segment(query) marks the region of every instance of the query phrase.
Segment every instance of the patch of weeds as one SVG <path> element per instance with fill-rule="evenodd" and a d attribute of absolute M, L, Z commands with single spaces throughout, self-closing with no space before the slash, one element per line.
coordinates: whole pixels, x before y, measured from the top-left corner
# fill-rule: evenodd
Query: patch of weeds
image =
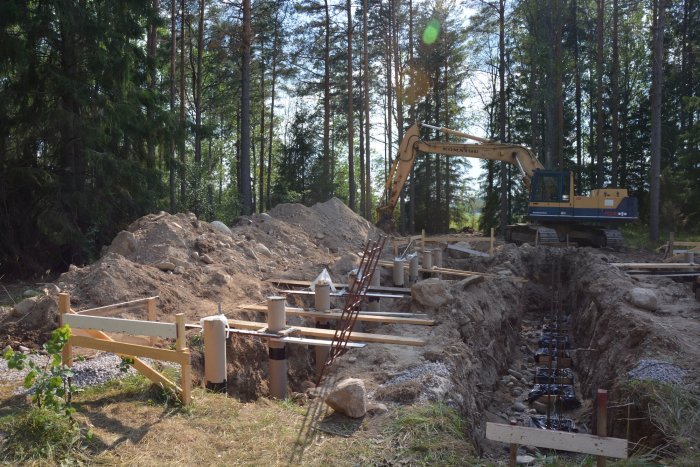
<path fill-rule="evenodd" d="M 649 421 L 653 424 L 663 437 L 667 445 L 657 449 L 658 455 L 673 458 L 676 465 L 700 465 L 700 394 L 686 390 L 676 384 L 667 384 L 654 381 L 639 381 L 635 380 L 625 385 L 622 389 L 623 394 L 649 417 Z"/>
<path fill-rule="evenodd" d="M 278 402 L 280 406 L 285 409 L 293 412 L 299 415 L 305 415 L 307 410 L 306 408 L 299 405 L 290 399 L 288 398 Z"/>
<path fill-rule="evenodd" d="M 4 417 L 0 421 L 0 430 L 5 434 L 5 438 L 0 442 L 0 458 L 3 462 L 18 463 L 41 459 L 54 463 L 62 463 L 71 458 L 77 453 L 81 439 L 81 430 L 75 421 L 61 413 L 43 407 L 31 406 L 18 414 Z M 91 434 L 86 432 L 85 437 L 90 438 Z"/>
<path fill-rule="evenodd" d="M 385 430 L 387 435 L 391 438 L 392 447 L 397 448 L 402 461 L 410 464 L 473 465 L 474 453 L 465 436 L 466 422 L 455 410 L 442 403 L 435 404 L 412 406 L 398 409 Z"/>
<path fill-rule="evenodd" d="M 88 387 L 84 389 L 81 395 L 81 399 L 91 399 L 101 397 L 130 396 L 131 397 L 146 393 L 152 383 L 140 374 L 133 374 L 120 379 L 110 380 L 101 384 Z"/>

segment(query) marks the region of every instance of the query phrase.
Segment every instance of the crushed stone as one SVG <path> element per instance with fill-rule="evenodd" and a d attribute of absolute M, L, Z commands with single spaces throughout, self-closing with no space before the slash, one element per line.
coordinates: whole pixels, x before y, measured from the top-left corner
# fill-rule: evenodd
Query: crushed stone
<path fill-rule="evenodd" d="M 635 368 L 628 372 L 629 379 L 644 380 L 651 380 L 666 383 L 681 384 L 687 372 L 683 369 L 671 363 L 658 360 L 640 360 Z"/>

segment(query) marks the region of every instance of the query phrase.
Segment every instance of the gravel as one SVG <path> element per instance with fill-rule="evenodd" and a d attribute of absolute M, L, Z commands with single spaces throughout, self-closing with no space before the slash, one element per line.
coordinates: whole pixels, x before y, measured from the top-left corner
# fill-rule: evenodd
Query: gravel
<path fill-rule="evenodd" d="M 123 372 L 118 368 L 121 362 L 121 358 L 113 354 L 105 353 L 90 359 L 81 361 L 75 361 L 73 367 L 73 384 L 78 387 L 86 387 L 101 384 L 114 379 L 118 379 L 134 373 L 134 369 L 130 367 L 127 372 Z M 25 392 L 21 385 L 23 380 L 29 370 L 25 369 L 21 371 L 8 369 L 7 363 L 4 359 L 0 359 L 0 382 L 19 383 L 18 393 Z M 32 354 L 27 357 L 41 367 L 49 363 L 49 357 L 45 355 Z"/>
<path fill-rule="evenodd" d="M 635 368 L 628 373 L 629 379 L 646 380 L 650 380 L 668 383 L 681 384 L 683 379 L 687 372 L 681 368 L 671 363 L 657 360 L 640 360 Z"/>
<path fill-rule="evenodd" d="M 411 381 L 418 381 L 422 388 L 417 400 L 421 402 L 443 400 L 451 393 L 452 385 L 450 378 L 451 372 L 450 368 L 442 362 L 430 362 L 420 365 L 408 368 L 380 385 L 379 387 L 387 387 L 397 385 Z"/>

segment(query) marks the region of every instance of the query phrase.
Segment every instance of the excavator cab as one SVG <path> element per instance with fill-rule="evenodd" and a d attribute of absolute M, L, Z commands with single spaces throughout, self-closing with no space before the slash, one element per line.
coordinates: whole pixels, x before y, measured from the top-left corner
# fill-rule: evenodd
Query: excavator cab
<path fill-rule="evenodd" d="M 530 201 L 537 203 L 563 203 L 570 204 L 572 195 L 571 190 L 571 181 L 570 172 L 545 170 L 536 170 L 533 175 L 531 188 Z"/>

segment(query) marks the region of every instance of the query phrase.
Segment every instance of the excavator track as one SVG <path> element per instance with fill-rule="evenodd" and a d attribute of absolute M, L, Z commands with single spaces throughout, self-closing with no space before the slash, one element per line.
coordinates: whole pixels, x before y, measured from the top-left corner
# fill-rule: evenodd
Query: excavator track
<path fill-rule="evenodd" d="M 616 249 L 617 248 L 621 248 L 624 244 L 624 239 L 622 234 L 619 230 L 615 229 L 601 229 L 601 233 L 605 238 L 605 247 Z"/>
<path fill-rule="evenodd" d="M 509 226 L 508 227 L 507 233 L 508 241 L 520 244 L 524 243 L 539 244 L 555 244 L 560 242 L 558 234 L 556 230 L 551 228 L 538 225 L 526 224 L 517 224 Z"/>

